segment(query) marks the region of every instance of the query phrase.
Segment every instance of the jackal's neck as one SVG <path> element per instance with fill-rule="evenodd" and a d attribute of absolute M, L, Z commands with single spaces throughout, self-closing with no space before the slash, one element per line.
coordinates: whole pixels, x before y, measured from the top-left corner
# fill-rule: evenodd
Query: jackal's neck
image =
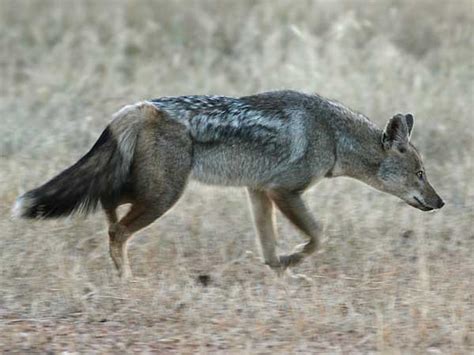
<path fill-rule="evenodd" d="M 334 176 L 345 176 L 354 178 L 371 185 L 376 185 L 377 181 L 377 173 L 384 154 L 381 142 L 382 131 L 367 119 L 359 117 L 345 117 L 335 126 L 336 148 L 336 163 L 334 171 Z"/>

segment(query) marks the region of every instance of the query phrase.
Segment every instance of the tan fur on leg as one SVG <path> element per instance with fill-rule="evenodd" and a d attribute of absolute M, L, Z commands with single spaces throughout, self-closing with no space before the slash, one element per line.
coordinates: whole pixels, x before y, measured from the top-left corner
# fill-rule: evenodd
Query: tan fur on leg
<path fill-rule="evenodd" d="M 261 251 L 265 264 L 279 272 L 281 269 L 281 265 L 276 254 L 276 240 L 274 208 L 273 203 L 264 191 L 260 191 L 247 188 L 252 214 L 253 220 Z"/>
<path fill-rule="evenodd" d="M 280 261 L 282 265 L 286 267 L 290 266 L 294 266 L 298 264 L 307 256 L 313 253 L 319 247 L 319 237 L 322 232 L 322 227 L 311 215 L 299 194 L 290 192 L 272 191 L 268 194 L 281 211 L 304 235 L 308 239 L 306 243 L 301 244 L 296 247 L 291 254 L 280 256 Z"/>

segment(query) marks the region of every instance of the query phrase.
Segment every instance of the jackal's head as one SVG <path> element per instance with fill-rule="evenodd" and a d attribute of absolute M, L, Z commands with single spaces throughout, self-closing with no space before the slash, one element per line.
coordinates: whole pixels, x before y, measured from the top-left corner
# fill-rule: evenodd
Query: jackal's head
<path fill-rule="evenodd" d="M 440 209 L 445 204 L 428 181 L 426 172 L 420 155 L 416 149 L 410 142 L 410 138 L 414 123 L 414 117 L 410 114 L 398 114 L 389 120 L 382 135 L 382 144 L 384 152 L 383 159 L 378 170 L 377 178 L 380 189 L 400 198 L 410 205 L 424 211 L 429 211 L 435 209 Z"/>

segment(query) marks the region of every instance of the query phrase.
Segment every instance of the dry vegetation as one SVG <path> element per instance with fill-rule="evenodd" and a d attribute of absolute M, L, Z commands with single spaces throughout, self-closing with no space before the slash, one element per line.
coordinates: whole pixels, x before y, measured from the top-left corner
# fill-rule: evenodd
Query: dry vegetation
<path fill-rule="evenodd" d="M 469 1 L 292 1 L 30 1 L 0 0 L 0 352 L 101 352 L 142 351 L 146 352 L 295 353 L 472 353 L 474 340 L 473 122 L 473 3 Z M 292 88 L 333 97 L 364 113 L 381 126 L 393 113 L 413 111 L 417 119 L 413 140 L 423 153 L 430 178 L 448 205 L 438 213 L 423 213 L 347 178 L 324 182 L 305 195 L 312 210 L 326 225 L 324 249 L 295 270 L 312 278 L 313 282 L 278 280 L 258 259 L 244 191 L 237 189 L 221 189 L 192 184 L 176 209 L 133 239 L 129 250 L 137 281 L 123 285 L 118 281 L 107 253 L 106 227 L 102 215 L 36 223 L 10 220 L 9 211 L 16 195 L 45 180 L 80 157 L 96 139 L 114 112 L 122 105 L 145 98 L 194 93 L 241 95 L 277 88 Z M 286 251 L 301 240 L 295 230 L 279 216 L 280 248 Z"/>

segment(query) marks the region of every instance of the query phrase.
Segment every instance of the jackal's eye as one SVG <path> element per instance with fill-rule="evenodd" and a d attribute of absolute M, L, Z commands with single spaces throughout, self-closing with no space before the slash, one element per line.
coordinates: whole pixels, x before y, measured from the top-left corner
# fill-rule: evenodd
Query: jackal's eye
<path fill-rule="evenodd" d="M 419 179 L 422 180 L 424 179 L 424 172 L 420 170 L 420 172 L 419 170 L 416 174 Z"/>

